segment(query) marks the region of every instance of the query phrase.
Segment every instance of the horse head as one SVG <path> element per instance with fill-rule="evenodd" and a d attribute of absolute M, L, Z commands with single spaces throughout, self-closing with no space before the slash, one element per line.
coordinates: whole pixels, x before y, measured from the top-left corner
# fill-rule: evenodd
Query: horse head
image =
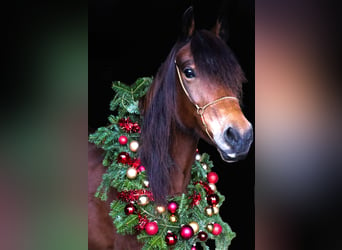
<path fill-rule="evenodd" d="M 183 135 L 192 137 L 195 142 L 200 138 L 216 146 L 223 160 L 227 162 L 233 162 L 243 159 L 247 154 L 253 139 L 253 131 L 251 123 L 247 120 L 242 111 L 240 105 L 242 93 L 242 84 L 245 80 L 244 74 L 232 51 L 220 37 L 220 22 L 211 31 L 205 30 L 196 30 L 193 18 L 188 18 L 192 11 L 187 11 L 185 21 L 186 26 L 183 30 L 183 34 L 173 47 L 167 58 L 160 68 L 145 99 L 143 112 L 144 118 L 142 133 L 142 144 L 140 156 L 147 169 L 151 185 L 152 192 L 156 194 L 157 200 L 168 192 L 170 180 L 170 174 L 175 164 L 175 157 L 172 153 L 172 148 L 175 143 L 175 132 L 182 131 Z"/>

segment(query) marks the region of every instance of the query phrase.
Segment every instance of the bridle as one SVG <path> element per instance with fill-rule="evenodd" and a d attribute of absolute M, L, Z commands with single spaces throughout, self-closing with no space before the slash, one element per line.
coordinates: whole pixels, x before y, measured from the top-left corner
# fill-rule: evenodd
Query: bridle
<path fill-rule="evenodd" d="M 180 84 L 184 92 L 188 98 L 189 100 L 195 107 L 198 115 L 200 115 L 202 123 L 209 138 L 214 142 L 215 142 L 210 134 L 208 130 L 208 127 L 205 120 L 204 115 L 205 110 L 209 107 L 221 101 L 229 99 L 230 100 L 237 100 L 239 103 L 239 99 L 235 97 L 231 96 L 225 96 L 221 97 L 202 106 L 200 106 L 196 103 L 194 101 L 190 94 L 187 90 L 182 79 L 179 68 L 176 61 L 175 60 L 175 65 L 176 69 Z"/>

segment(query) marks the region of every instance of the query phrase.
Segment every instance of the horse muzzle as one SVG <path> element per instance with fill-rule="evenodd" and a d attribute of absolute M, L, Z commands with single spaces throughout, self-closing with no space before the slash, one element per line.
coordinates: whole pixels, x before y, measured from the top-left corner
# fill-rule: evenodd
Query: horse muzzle
<path fill-rule="evenodd" d="M 236 128 L 232 127 L 229 127 L 224 131 L 223 136 L 223 140 L 225 145 L 224 147 L 220 147 L 219 143 L 218 145 L 218 150 L 223 160 L 227 162 L 235 162 L 244 159 L 247 155 L 249 151 L 251 145 L 253 141 L 253 129 L 251 125 L 248 129 L 241 131 Z"/>

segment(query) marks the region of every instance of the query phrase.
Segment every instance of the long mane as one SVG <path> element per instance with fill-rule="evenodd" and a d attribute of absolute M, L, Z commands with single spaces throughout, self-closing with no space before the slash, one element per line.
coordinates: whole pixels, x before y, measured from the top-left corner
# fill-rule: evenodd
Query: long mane
<path fill-rule="evenodd" d="M 176 93 L 176 75 L 174 63 L 176 54 L 182 44 L 178 43 L 173 47 L 166 60 L 160 67 L 146 96 L 144 101 L 142 113 L 143 117 L 143 122 L 141 134 L 141 146 L 139 152 L 139 156 L 143 165 L 145 166 L 148 176 L 150 187 L 153 193 L 154 199 L 162 203 L 165 199 L 170 186 L 170 172 L 175 165 L 170 155 L 170 150 L 172 143 L 172 130 L 174 129 L 175 123 Z"/>
<path fill-rule="evenodd" d="M 176 167 L 170 153 L 172 142 L 172 135 L 174 130 L 179 122 L 176 115 L 176 102 L 177 98 L 176 83 L 175 57 L 179 49 L 189 42 L 191 43 L 191 51 L 194 57 L 195 64 L 200 72 L 209 77 L 214 79 L 222 84 L 228 84 L 228 87 L 239 97 L 241 93 L 241 84 L 244 80 L 243 72 L 233 54 L 225 43 L 213 35 L 206 31 L 196 31 L 192 37 L 185 40 L 179 40 L 173 47 L 166 60 L 159 69 L 149 90 L 142 103 L 142 109 L 143 121 L 141 135 L 141 144 L 139 154 L 142 163 L 145 167 L 147 172 L 150 187 L 154 197 L 155 201 L 161 203 L 165 202 L 170 186 L 170 172 Z"/>

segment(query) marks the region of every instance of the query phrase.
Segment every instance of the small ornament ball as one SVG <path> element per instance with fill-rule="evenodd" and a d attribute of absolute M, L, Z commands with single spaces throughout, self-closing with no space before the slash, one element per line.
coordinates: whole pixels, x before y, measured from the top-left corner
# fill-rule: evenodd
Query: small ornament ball
<path fill-rule="evenodd" d="M 142 166 L 139 166 L 138 171 L 141 172 L 145 171 L 146 170 L 144 166 L 140 165 Z"/>
<path fill-rule="evenodd" d="M 213 235 L 217 235 L 221 234 L 222 230 L 222 226 L 219 224 L 218 223 L 214 223 L 213 226 L 213 228 L 211 232 Z"/>
<path fill-rule="evenodd" d="M 155 235 L 158 231 L 159 227 L 158 229 L 158 225 L 157 222 L 153 221 L 154 222 L 148 222 L 145 226 L 145 230 L 148 235 Z"/>
<path fill-rule="evenodd" d="M 191 238 L 194 234 L 194 232 L 191 226 L 187 225 L 185 225 L 181 227 L 180 234 L 183 239 L 187 239 L 186 240 Z"/>
<path fill-rule="evenodd" d="M 213 207 L 208 206 L 208 207 L 205 208 L 206 215 L 210 217 L 214 215 L 214 212 Z"/>
<path fill-rule="evenodd" d="M 120 136 L 118 140 L 121 145 L 123 145 L 127 144 L 128 140 L 129 139 L 125 136 L 123 135 L 121 136 Z"/>
<path fill-rule="evenodd" d="M 139 142 L 134 140 L 135 141 L 131 141 L 129 145 L 129 147 L 132 152 L 136 152 L 138 150 L 139 146 Z"/>
<path fill-rule="evenodd" d="M 136 178 L 138 173 L 138 171 L 133 167 L 131 167 L 127 169 L 126 175 L 128 179 L 132 179 L 131 180 Z"/>
<path fill-rule="evenodd" d="M 215 184 L 217 183 L 219 178 L 216 172 L 211 172 L 207 174 L 207 179 L 209 183 Z"/>
<path fill-rule="evenodd" d="M 149 202 L 149 198 L 145 195 L 141 195 L 138 199 L 138 204 L 144 206 L 148 204 Z"/>
<path fill-rule="evenodd" d="M 178 221 L 177 217 L 173 214 L 172 215 L 171 214 L 169 218 L 170 222 L 174 223 Z"/>
<path fill-rule="evenodd" d="M 214 214 L 218 214 L 219 212 L 219 208 L 216 206 L 213 207 L 213 212 Z"/>
<path fill-rule="evenodd" d="M 134 213 L 136 211 L 136 207 L 132 204 L 127 204 L 124 209 L 126 215 L 130 215 Z"/>
<path fill-rule="evenodd" d="M 201 156 L 198 152 L 195 156 L 195 160 L 200 161 L 201 157 Z"/>
<path fill-rule="evenodd" d="M 205 241 L 209 238 L 208 237 L 207 233 L 206 233 L 202 231 L 198 233 L 198 239 L 201 241 Z"/>
<path fill-rule="evenodd" d="M 149 181 L 145 180 L 144 179 L 143 183 L 146 188 L 150 187 L 149 186 Z"/>
<path fill-rule="evenodd" d="M 166 210 L 166 208 L 165 207 L 160 205 L 161 206 L 157 206 L 156 209 L 156 211 L 160 214 L 164 213 Z"/>
<path fill-rule="evenodd" d="M 217 194 L 211 194 L 207 196 L 207 202 L 210 206 L 214 206 L 218 204 L 219 202 L 219 198 Z"/>
<path fill-rule="evenodd" d="M 175 245 L 177 242 L 177 235 L 171 232 L 168 232 L 165 237 L 165 240 L 166 244 L 170 246 L 171 245 Z"/>
<path fill-rule="evenodd" d="M 117 161 L 118 163 L 127 164 L 131 162 L 131 159 L 128 153 L 126 152 L 122 152 L 118 154 Z"/>
<path fill-rule="evenodd" d="M 216 192 L 217 188 L 215 184 L 211 183 L 208 184 L 208 185 L 211 190 L 211 191 Z"/>
<path fill-rule="evenodd" d="M 191 250 L 197 250 L 196 245 L 193 245 L 191 248 Z"/>
<path fill-rule="evenodd" d="M 168 208 L 169 212 L 173 214 L 175 213 L 178 208 L 178 204 L 176 202 L 172 201 L 170 203 L 169 201 Z"/>
<path fill-rule="evenodd" d="M 211 223 L 207 225 L 207 230 L 210 232 L 214 231 L 213 230 L 213 224 Z"/>
<path fill-rule="evenodd" d="M 195 234 L 199 231 L 199 224 L 197 222 L 193 221 L 189 223 L 189 226 L 191 226 Z"/>

